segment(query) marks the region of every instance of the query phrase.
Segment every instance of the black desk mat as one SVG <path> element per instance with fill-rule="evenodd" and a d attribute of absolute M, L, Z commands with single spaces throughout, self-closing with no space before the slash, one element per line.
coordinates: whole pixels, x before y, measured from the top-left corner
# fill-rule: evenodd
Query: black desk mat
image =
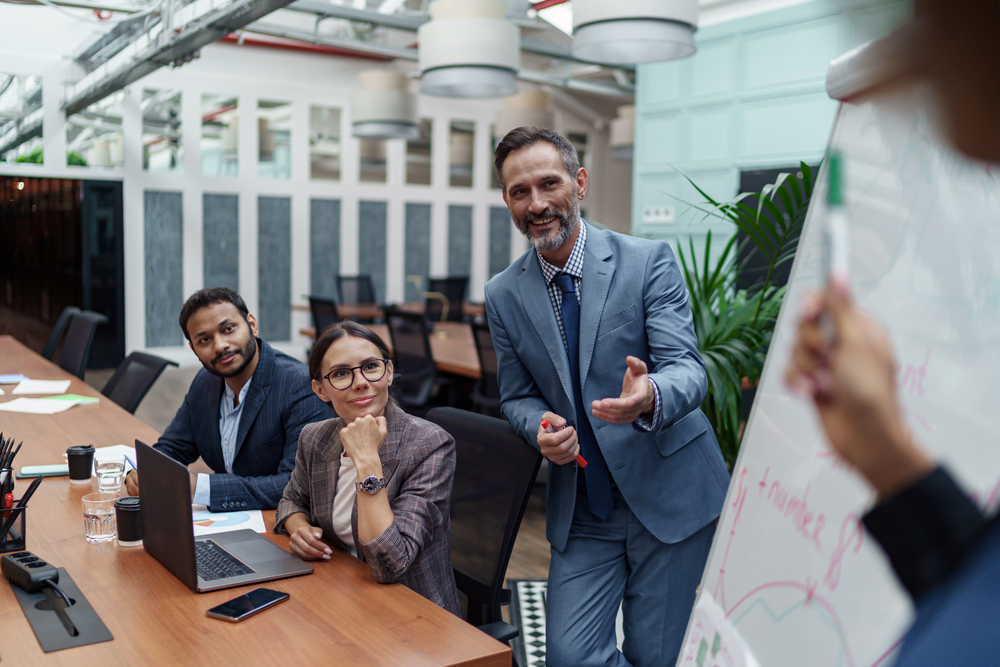
<path fill-rule="evenodd" d="M 44 652 L 49 652 L 113 640 L 112 635 L 64 568 L 58 568 L 59 574 L 58 586 L 76 603 L 63 611 L 80 633 L 76 636 L 70 635 L 55 611 L 37 608 L 36 604 L 48 600 L 44 592 L 30 593 L 11 583 L 10 585 L 30 625 Z"/>

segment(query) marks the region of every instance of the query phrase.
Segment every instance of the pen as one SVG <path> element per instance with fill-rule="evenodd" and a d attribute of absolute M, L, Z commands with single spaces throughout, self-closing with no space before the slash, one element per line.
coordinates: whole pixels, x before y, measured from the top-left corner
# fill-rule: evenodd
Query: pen
<path fill-rule="evenodd" d="M 4 509 L 11 509 L 13 505 L 13 493 L 6 493 L 4 499 Z M 3 517 L 8 518 L 10 514 L 9 512 L 4 512 Z"/>
<path fill-rule="evenodd" d="M 547 420 L 543 419 L 541 423 L 542 428 L 547 432 L 552 433 L 556 432 L 562 429 L 557 429 L 553 427 L 551 423 Z M 581 454 L 578 454 L 575 460 L 579 464 L 581 468 L 585 468 L 587 464 L 586 460 L 582 456 Z"/>
<path fill-rule="evenodd" d="M 133 470 L 137 470 L 137 467 L 135 463 L 129 458 L 127 454 L 123 456 L 126 460 L 131 466 Z"/>
<path fill-rule="evenodd" d="M 12 467 L 13 461 L 20 449 L 23 444 L 23 440 L 13 452 L 14 453 L 9 454 L 5 462 L 4 467 Z"/>

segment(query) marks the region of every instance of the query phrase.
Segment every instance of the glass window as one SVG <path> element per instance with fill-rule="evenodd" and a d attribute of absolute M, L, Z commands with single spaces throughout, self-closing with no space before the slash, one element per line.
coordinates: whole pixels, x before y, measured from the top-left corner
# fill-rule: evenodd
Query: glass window
<path fill-rule="evenodd" d="M 37 76 L 8 74 L 0 72 L 0 161 L 15 162 L 43 163 L 42 140 L 42 78 Z"/>
<path fill-rule="evenodd" d="M 584 133 L 579 133 L 571 132 L 567 134 L 568 140 L 572 143 L 577 152 L 581 166 L 589 170 L 589 166 L 586 161 L 588 153 L 588 135 Z"/>
<path fill-rule="evenodd" d="M 490 173 L 490 187 L 497 190 L 502 189 L 491 159 L 489 171 Z M 491 147 L 496 148 L 501 138 L 496 136 L 496 125 L 492 123 L 490 127 L 491 139 Z"/>
<path fill-rule="evenodd" d="M 143 126 L 142 140 L 143 150 L 143 168 L 148 171 L 158 172 L 183 171 L 181 131 L 181 91 L 171 90 L 145 89 L 142 93 L 141 109 Z"/>
<path fill-rule="evenodd" d="M 202 130 L 200 143 L 202 164 L 202 175 L 207 176 L 238 176 L 238 140 L 239 132 L 238 101 L 236 97 L 231 95 L 203 94 L 201 102 L 202 120 Z"/>
<path fill-rule="evenodd" d="M 310 151 L 310 179 L 339 181 L 341 177 L 341 110 L 337 108 L 321 106 L 310 106 L 310 133 L 309 137 Z"/>
<path fill-rule="evenodd" d="M 419 123 L 420 138 L 406 141 L 406 183 L 412 185 L 430 185 L 432 169 L 432 119 L 423 118 Z"/>
<path fill-rule="evenodd" d="M 258 177 L 286 180 L 291 178 L 291 148 L 292 104 L 287 102 L 260 100 L 258 104 Z"/>
<path fill-rule="evenodd" d="M 386 183 L 387 179 L 386 144 L 386 140 L 380 139 L 359 139 L 360 146 L 359 151 L 359 181 L 367 183 Z"/>
<path fill-rule="evenodd" d="M 72 166 L 82 166 L 94 168 L 105 168 L 122 167 L 124 160 L 124 142 L 122 130 L 122 119 L 124 92 L 120 91 L 92 104 L 80 112 L 67 117 L 67 163 Z"/>
<path fill-rule="evenodd" d="M 474 123 L 470 121 L 452 121 L 450 125 L 449 148 L 449 171 L 450 187 L 472 188 L 475 129 Z"/>

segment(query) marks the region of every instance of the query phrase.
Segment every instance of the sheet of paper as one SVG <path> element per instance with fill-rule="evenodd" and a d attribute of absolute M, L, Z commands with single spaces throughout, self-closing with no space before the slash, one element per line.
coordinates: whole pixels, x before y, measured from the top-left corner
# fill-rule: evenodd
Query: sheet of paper
<path fill-rule="evenodd" d="M 248 510 L 212 513 L 208 511 L 205 505 L 192 505 L 193 525 L 195 537 L 244 529 L 251 529 L 261 534 L 266 533 L 266 529 L 261 510 Z"/>
<path fill-rule="evenodd" d="M 708 592 L 702 591 L 695 606 L 688 635 L 687 641 L 682 650 L 680 665 L 698 667 L 761 667 L 734 625 L 726 618 L 725 613 Z"/>
<path fill-rule="evenodd" d="M 29 379 L 28 377 L 21 374 L 0 374 L 0 384 L 16 384 Z"/>
<path fill-rule="evenodd" d="M 46 380 L 33 380 L 27 379 L 21 381 L 13 390 L 12 394 L 64 394 L 69 388 L 71 381 L 67 380 L 50 381 Z"/>
<path fill-rule="evenodd" d="M 64 411 L 76 405 L 92 404 L 97 403 L 99 399 L 91 397 L 70 394 L 56 397 L 44 398 L 19 398 L 12 401 L 0 404 L 0 411 L 50 415 Z"/>

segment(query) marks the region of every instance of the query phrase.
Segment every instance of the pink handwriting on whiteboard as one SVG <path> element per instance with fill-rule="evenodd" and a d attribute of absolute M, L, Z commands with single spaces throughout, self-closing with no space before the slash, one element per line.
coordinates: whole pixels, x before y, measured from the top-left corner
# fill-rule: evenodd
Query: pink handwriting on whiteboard
<path fill-rule="evenodd" d="M 791 494 L 788 490 L 783 488 L 779 481 L 774 481 L 768 486 L 767 478 L 771 467 L 767 467 L 764 476 L 759 483 L 759 496 L 767 489 L 767 499 L 786 518 L 791 518 L 795 530 L 821 550 L 820 533 L 826 522 L 825 516 L 821 512 L 818 515 L 808 509 L 808 496 L 811 485 L 807 485 L 801 498 Z"/>
<path fill-rule="evenodd" d="M 856 514 L 848 513 L 842 522 L 837 546 L 834 551 L 824 580 L 831 592 L 836 590 L 839 585 L 841 573 L 841 563 L 846 552 L 853 546 L 853 551 L 856 555 L 861 549 L 863 538 L 863 530 L 861 521 Z"/>

